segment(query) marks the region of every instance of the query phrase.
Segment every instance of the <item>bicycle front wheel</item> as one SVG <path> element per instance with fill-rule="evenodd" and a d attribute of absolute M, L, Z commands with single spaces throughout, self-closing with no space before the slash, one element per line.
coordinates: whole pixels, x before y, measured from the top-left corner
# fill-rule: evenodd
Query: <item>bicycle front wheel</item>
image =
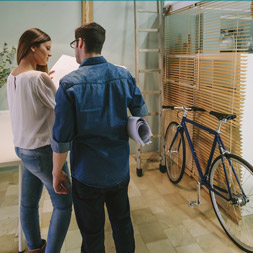
<path fill-rule="evenodd" d="M 175 184 L 179 183 L 182 178 L 185 168 L 185 143 L 182 131 L 179 131 L 177 136 L 172 146 L 171 145 L 175 135 L 178 127 L 178 123 L 176 122 L 171 122 L 168 127 L 166 131 L 165 140 L 165 157 L 167 173 L 170 180 Z"/>
<path fill-rule="evenodd" d="M 211 200 L 214 210 L 219 221 L 225 231 L 230 238 L 238 247 L 247 252 L 253 252 L 253 168 L 247 161 L 235 155 L 229 154 L 223 157 L 224 165 L 221 156 L 215 159 L 210 170 L 209 179 L 210 186 L 228 199 L 230 199 L 228 184 L 232 195 L 232 200 L 228 201 L 212 191 L 210 193 Z M 225 170 L 227 175 L 225 177 Z"/>

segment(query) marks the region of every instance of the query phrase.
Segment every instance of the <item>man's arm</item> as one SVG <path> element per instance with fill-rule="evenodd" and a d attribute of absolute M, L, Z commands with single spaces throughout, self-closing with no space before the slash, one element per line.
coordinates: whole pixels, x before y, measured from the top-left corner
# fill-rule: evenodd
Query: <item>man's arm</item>
<path fill-rule="evenodd" d="M 130 111 L 133 116 L 142 117 L 144 117 L 148 115 L 148 110 L 142 95 L 138 87 L 137 87 L 135 78 L 132 77 L 130 85 L 131 85 L 132 95 L 131 93 L 132 97 L 130 104 L 129 103 L 128 107 Z"/>
<path fill-rule="evenodd" d="M 68 177 L 66 173 L 62 170 L 62 168 L 66 160 L 68 152 L 63 153 L 59 153 L 53 152 L 53 187 L 56 193 L 61 194 L 67 194 L 69 191 L 66 185 L 66 184 L 70 184 L 69 178 Z"/>
<path fill-rule="evenodd" d="M 63 194 L 68 194 L 68 189 L 67 184 L 71 184 L 67 175 L 62 169 L 66 160 L 68 152 L 71 148 L 71 145 L 74 134 L 75 124 L 75 118 L 74 109 L 71 100 L 63 89 L 64 88 L 60 85 L 56 95 L 55 120 L 53 131 L 53 138 L 51 142 L 51 146 L 53 151 L 53 186 L 56 193 Z"/>

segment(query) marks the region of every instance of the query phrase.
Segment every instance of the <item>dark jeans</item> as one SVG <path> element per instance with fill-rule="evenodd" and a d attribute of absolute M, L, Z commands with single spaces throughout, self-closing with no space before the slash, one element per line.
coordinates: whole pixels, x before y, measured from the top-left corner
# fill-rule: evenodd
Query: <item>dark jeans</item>
<path fill-rule="evenodd" d="M 104 230 L 105 218 L 104 203 L 106 203 L 107 209 L 113 232 L 113 236 L 117 253 L 133 253 L 135 249 L 133 226 L 131 221 L 128 194 L 128 188 L 129 180 L 109 188 L 99 188 L 87 186 L 81 183 L 77 180 L 74 177 L 72 183 L 73 187 L 72 192 L 75 212 L 78 225 L 83 239 L 81 252 L 86 253 L 101 253 L 105 252 L 104 241 Z"/>

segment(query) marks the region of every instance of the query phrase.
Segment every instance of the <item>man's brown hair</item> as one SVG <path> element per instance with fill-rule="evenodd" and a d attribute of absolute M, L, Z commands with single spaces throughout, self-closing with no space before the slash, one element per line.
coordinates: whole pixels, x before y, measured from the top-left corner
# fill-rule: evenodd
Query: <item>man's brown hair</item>
<path fill-rule="evenodd" d="M 94 53 L 101 54 L 102 49 L 105 39 L 105 32 L 106 32 L 104 28 L 98 24 L 94 22 L 91 23 L 83 25 L 75 30 L 75 39 L 81 38 L 85 41 L 86 47 L 86 52 L 89 53 Z"/>

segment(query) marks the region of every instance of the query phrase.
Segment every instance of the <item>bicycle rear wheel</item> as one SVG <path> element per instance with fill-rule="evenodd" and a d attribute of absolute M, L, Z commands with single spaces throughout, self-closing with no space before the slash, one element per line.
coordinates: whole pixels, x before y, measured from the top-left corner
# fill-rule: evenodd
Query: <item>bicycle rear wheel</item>
<path fill-rule="evenodd" d="M 230 187 L 233 200 L 228 202 L 220 196 L 212 191 L 209 192 L 214 210 L 219 221 L 225 231 L 230 238 L 238 247 L 247 252 L 253 252 L 253 167 L 245 160 L 235 155 L 229 154 L 223 157 L 227 175 L 227 179 Z M 221 156 L 218 156 L 213 163 L 210 170 L 209 179 L 210 186 L 215 189 L 225 197 L 229 199 L 228 189 Z M 241 189 L 236 179 L 235 172 L 240 183 Z M 232 167 L 235 171 L 234 174 Z"/>
<path fill-rule="evenodd" d="M 171 144 L 176 133 L 178 127 L 178 123 L 176 122 L 171 122 L 168 127 L 166 131 L 165 138 L 165 157 L 167 173 L 170 180 L 175 184 L 179 183 L 182 178 L 185 168 L 185 143 L 182 131 L 178 132 L 178 134 L 172 146 L 170 150 L 170 148 Z"/>

